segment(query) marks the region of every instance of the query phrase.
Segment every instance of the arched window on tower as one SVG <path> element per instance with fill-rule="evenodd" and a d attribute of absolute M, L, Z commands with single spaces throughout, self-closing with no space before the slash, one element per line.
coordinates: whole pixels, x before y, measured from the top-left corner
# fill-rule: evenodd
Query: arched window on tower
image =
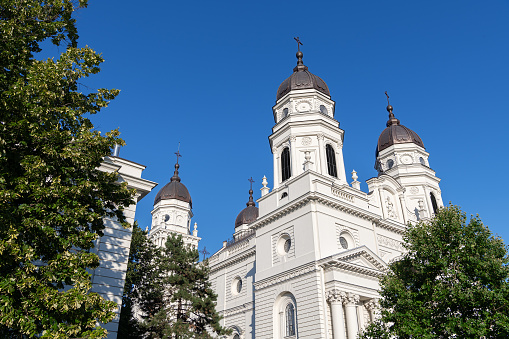
<path fill-rule="evenodd" d="M 295 311 L 293 303 L 289 303 L 286 307 L 285 312 L 285 320 L 286 324 L 285 329 L 285 337 L 290 337 L 295 336 Z"/>
<path fill-rule="evenodd" d="M 289 148 L 287 146 L 283 151 L 281 155 L 281 160 L 282 180 L 283 182 L 290 178 L 291 176 L 290 156 Z"/>
<path fill-rule="evenodd" d="M 326 144 L 326 156 L 327 160 L 328 174 L 332 176 L 337 178 L 337 169 L 336 164 L 335 153 L 333 148 L 330 144 Z"/>
<path fill-rule="evenodd" d="M 430 193 L 430 197 L 433 209 L 433 211 L 436 215 L 438 209 L 438 205 L 435 197 L 433 193 Z"/>

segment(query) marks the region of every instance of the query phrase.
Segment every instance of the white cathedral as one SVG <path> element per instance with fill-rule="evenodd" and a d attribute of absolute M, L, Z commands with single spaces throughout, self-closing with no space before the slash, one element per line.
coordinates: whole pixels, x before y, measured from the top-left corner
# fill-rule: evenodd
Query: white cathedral
<path fill-rule="evenodd" d="M 443 206 L 438 178 L 430 167 L 427 153 L 419 136 L 394 117 L 392 105 L 388 105 L 389 119 L 378 140 L 375 164 L 379 176 L 367 180 L 369 194 L 361 191 L 355 170 L 349 185 L 343 161 L 344 132 L 335 118 L 335 105 L 325 81 L 308 71 L 302 60 L 303 54 L 299 50 L 293 74 L 279 86 L 273 112 L 275 124 L 269 137 L 273 159 L 274 183 L 271 191 L 264 176 L 257 208 L 251 188 L 247 205 L 237 216 L 232 241 L 224 242 L 222 248 L 209 258 L 211 284 L 218 296 L 216 308 L 223 317 L 223 326 L 234 329 L 231 338 L 316 338 L 353 339 L 376 315 L 379 280 L 388 262 L 396 259 L 403 253 L 402 236 L 406 224 L 431 217 L 439 206 Z M 186 243 L 197 247 L 199 240 L 196 224 L 191 230 L 192 204 L 190 193 L 180 180 L 177 162 L 173 178 L 156 194 L 150 236 L 154 243 L 162 245 L 171 232 L 182 234 Z"/>

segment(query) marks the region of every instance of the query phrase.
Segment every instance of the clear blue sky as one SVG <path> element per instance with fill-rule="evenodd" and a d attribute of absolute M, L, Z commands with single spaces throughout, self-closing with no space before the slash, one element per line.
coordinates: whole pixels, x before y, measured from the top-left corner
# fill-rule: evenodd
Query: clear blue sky
<path fill-rule="evenodd" d="M 389 92 L 396 117 L 420 135 L 430 156 L 430 164 L 440 178 L 443 200 L 459 205 L 469 214 L 479 214 L 492 231 L 509 241 L 506 211 L 509 201 L 506 191 L 508 162 L 509 26 L 509 4 L 508 0 L 476 1 L 245 1 L 103 1 L 91 0 L 88 8 L 76 13 L 81 45 L 89 45 L 105 57 L 101 73 L 83 82 L 91 89 L 103 87 L 121 89 L 121 94 L 109 107 L 91 119 L 101 132 L 119 127 L 126 144 L 120 156 L 147 166 L 142 177 L 160 183 L 138 206 L 136 217 L 143 228 L 149 225 L 154 195 L 172 176 L 177 144 L 181 143 L 181 179 L 192 195 L 195 217 L 202 239 L 200 246 L 214 253 L 233 232 L 236 215 L 244 208 L 248 198 L 249 176 L 255 179 L 255 199 L 260 196 L 261 178 L 266 175 L 272 187 L 272 157 L 267 138 L 273 126 L 272 109 L 279 84 L 291 74 L 296 62 L 294 36 L 299 36 L 303 42 L 304 61 L 311 71 L 325 80 L 336 103 L 336 117 L 345 131 L 344 156 L 347 173 L 356 169 L 364 191 L 368 189 L 364 181 L 377 174 L 373 167 L 376 142 L 387 121 L 385 90 Z"/>

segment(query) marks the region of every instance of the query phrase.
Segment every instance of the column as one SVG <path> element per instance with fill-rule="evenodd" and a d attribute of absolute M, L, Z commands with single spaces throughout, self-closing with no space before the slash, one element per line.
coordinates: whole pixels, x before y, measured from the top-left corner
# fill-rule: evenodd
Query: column
<path fill-rule="evenodd" d="M 318 145 L 319 151 L 318 149 L 319 159 L 319 172 L 322 174 L 328 174 L 326 166 L 325 146 L 324 145 L 324 136 L 323 134 L 319 134 L 317 135 L 318 141 Z"/>
<path fill-rule="evenodd" d="M 372 299 L 368 301 L 364 303 L 364 305 L 368 311 L 370 316 L 370 321 L 373 322 L 376 320 L 376 313 L 375 315 L 376 310 L 378 307 L 378 300 L 376 299 Z"/>
<path fill-rule="evenodd" d="M 337 143 L 338 150 L 337 153 L 336 166 L 338 169 L 339 178 L 347 184 L 348 184 L 347 178 L 346 175 L 344 162 L 342 149 L 343 145 L 341 141 Z"/>
<path fill-rule="evenodd" d="M 274 179 L 274 189 L 278 187 L 279 185 L 279 158 L 277 146 L 272 148 L 273 157 L 273 161 Z"/>
<path fill-rule="evenodd" d="M 345 305 L 346 325 L 347 329 L 348 339 L 356 339 L 358 334 L 358 324 L 356 308 L 359 301 L 359 296 L 352 293 L 348 293 L 345 301 Z"/>
<path fill-rule="evenodd" d="M 294 136 L 290 136 L 290 142 L 291 170 L 291 177 L 295 177 L 296 176 L 302 172 L 299 168 L 299 172 L 298 169 L 297 159 L 298 155 L 296 147 L 296 137 Z"/>
<path fill-rule="evenodd" d="M 331 306 L 331 312 L 333 335 L 333 339 L 345 339 L 345 332 L 343 314 L 343 302 L 346 297 L 346 293 L 338 290 L 334 289 L 326 293 L 326 297 Z"/>

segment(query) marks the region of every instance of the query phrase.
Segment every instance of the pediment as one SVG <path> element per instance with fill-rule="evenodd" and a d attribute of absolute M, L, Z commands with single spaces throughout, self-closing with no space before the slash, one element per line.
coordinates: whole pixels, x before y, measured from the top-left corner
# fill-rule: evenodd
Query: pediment
<path fill-rule="evenodd" d="M 366 246 L 361 246 L 350 250 L 342 252 L 322 260 L 321 265 L 325 268 L 333 268 L 335 267 L 350 271 L 353 271 L 369 275 L 374 275 L 378 276 L 381 275 L 388 265 L 377 255 Z"/>

